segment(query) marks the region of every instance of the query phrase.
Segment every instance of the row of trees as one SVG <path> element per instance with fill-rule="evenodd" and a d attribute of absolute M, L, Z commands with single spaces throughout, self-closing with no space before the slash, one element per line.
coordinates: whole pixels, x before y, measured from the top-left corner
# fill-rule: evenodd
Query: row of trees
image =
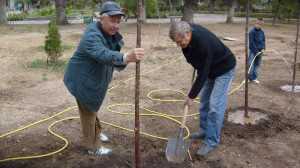
<path fill-rule="evenodd" d="M 298 0 L 250 0 L 251 6 L 250 4 L 251 11 L 263 10 L 264 11 L 271 12 L 273 16 L 273 24 L 275 24 L 278 19 L 282 19 L 286 18 L 289 19 L 297 16 L 298 8 L 297 1 L 300 1 Z M 208 0 L 210 12 L 213 13 L 215 8 L 215 4 L 218 3 L 225 3 L 228 7 L 227 14 L 227 18 L 226 22 L 228 23 L 232 23 L 233 21 L 233 16 L 235 15 L 235 11 L 239 11 L 242 7 L 242 9 L 246 9 L 246 6 L 247 0 Z"/>
<path fill-rule="evenodd" d="M 5 11 L 6 5 L 6 0 L 0 0 L 0 24 L 3 23 L 1 24 L 6 23 L 6 9 Z"/>
<path fill-rule="evenodd" d="M 216 9 L 227 10 L 227 23 L 232 23 L 236 11 L 244 11 L 246 4 L 247 0 L 144 0 L 145 7 L 144 12 L 143 18 L 146 19 L 146 17 L 153 17 L 164 13 L 168 15 L 174 15 L 178 14 L 183 15 L 184 20 L 192 21 L 194 10 L 199 11 L 199 3 L 202 6 L 206 6 L 210 13 L 214 13 Z M 287 18 L 291 18 L 296 16 L 297 8 L 297 0 L 250 0 L 251 4 L 251 11 L 256 12 L 260 8 L 273 14 L 273 23 L 275 23 L 278 19 Z M 67 6 L 71 6 L 75 8 L 80 9 L 84 8 L 88 6 L 93 9 L 95 8 L 96 4 L 100 4 L 108 0 L 18 0 L 28 2 L 37 3 L 41 6 L 49 5 L 54 3 L 56 8 L 56 18 L 58 24 L 67 24 L 66 9 Z M 114 0 L 121 4 L 121 6 L 127 10 L 129 15 L 134 16 L 136 15 L 136 0 Z M 6 16 L 5 12 L 6 0 L 0 0 L 0 24 L 6 22 Z"/>
<path fill-rule="evenodd" d="M 247 0 L 183 0 L 184 2 L 184 10 L 183 15 L 186 20 L 191 20 L 193 9 L 199 10 L 196 8 L 199 7 L 198 3 L 201 2 L 202 6 L 208 7 L 207 8 L 209 12 L 210 13 L 215 13 L 217 8 L 218 9 L 223 11 L 226 10 L 227 12 L 227 16 L 226 23 L 233 23 L 233 18 L 235 15 L 236 11 L 240 12 L 244 12 L 246 9 Z M 250 0 L 250 11 L 255 12 L 263 11 L 263 12 L 267 13 L 271 13 L 273 16 L 273 24 L 275 24 L 277 20 L 286 18 L 289 19 L 297 16 L 297 12 L 299 12 L 298 6 L 296 2 L 300 0 Z M 175 1 L 177 0 L 172 0 Z"/>

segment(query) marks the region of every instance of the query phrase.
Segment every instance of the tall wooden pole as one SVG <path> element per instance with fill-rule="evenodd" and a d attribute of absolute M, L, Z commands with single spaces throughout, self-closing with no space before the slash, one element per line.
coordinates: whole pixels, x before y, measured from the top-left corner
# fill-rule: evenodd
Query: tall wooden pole
<path fill-rule="evenodd" d="M 246 18 L 245 35 L 245 56 L 246 54 L 245 63 L 245 101 L 244 112 L 245 110 L 244 116 L 248 118 L 249 117 L 248 112 L 248 70 L 249 66 L 248 63 L 248 59 L 249 51 L 248 53 L 249 45 L 249 34 L 248 30 L 249 24 L 249 0 L 247 0 L 246 14 Z"/>
<path fill-rule="evenodd" d="M 139 109 L 140 87 L 140 62 L 137 62 L 136 65 L 136 72 L 135 91 L 135 130 L 134 128 L 135 136 L 135 168 L 141 168 L 139 143 L 140 129 L 139 110 L 140 108 Z M 145 3 L 141 2 L 144 0 L 138 0 L 137 3 L 138 1 L 137 7 L 138 5 L 137 26 L 137 40 L 136 47 L 139 48 L 141 47 L 141 35 L 142 17 L 141 19 L 143 4 Z"/>
<path fill-rule="evenodd" d="M 299 31 L 299 27 L 300 13 L 299 9 L 300 11 L 300 3 L 298 0 L 298 13 L 297 26 L 296 41 L 295 50 L 294 61 L 293 72 L 292 87 L 292 93 L 296 92 L 295 91 L 295 83 L 296 71 L 297 55 L 298 45 Z"/>

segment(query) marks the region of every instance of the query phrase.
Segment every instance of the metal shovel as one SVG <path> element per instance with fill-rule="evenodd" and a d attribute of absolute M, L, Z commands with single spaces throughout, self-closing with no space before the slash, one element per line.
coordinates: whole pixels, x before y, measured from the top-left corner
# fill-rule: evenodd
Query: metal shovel
<path fill-rule="evenodd" d="M 184 114 L 180 128 L 178 136 L 175 138 L 169 138 L 168 141 L 166 151 L 166 157 L 169 162 L 180 163 L 184 161 L 186 157 L 188 150 L 189 146 L 187 142 L 185 142 L 183 133 L 184 133 L 185 124 L 186 120 L 186 116 L 188 113 L 188 107 L 187 104 L 184 108 Z"/>

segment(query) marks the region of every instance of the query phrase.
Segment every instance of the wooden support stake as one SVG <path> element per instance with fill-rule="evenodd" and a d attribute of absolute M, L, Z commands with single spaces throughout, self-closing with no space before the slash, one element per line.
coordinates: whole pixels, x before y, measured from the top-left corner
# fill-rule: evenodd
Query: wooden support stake
<path fill-rule="evenodd" d="M 300 3 L 298 0 L 298 13 L 297 26 L 296 41 L 295 48 L 294 63 L 293 68 L 293 72 L 292 87 L 292 93 L 295 93 L 295 84 L 296 72 L 297 56 L 298 45 L 299 31 L 299 27 L 300 13 L 299 9 L 300 11 Z"/>
<path fill-rule="evenodd" d="M 245 35 L 245 56 L 246 54 L 245 63 L 245 101 L 244 112 L 245 110 L 244 116 L 248 118 L 249 117 L 248 112 L 248 67 L 249 69 L 248 63 L 248 59 L 249 51 L 248 53 L 249 43 L 249 34 L 248 30 L 249 24 L 249 0 L 247 0 L 246 14 L 246 18 Z"/>
<path fill-rule="evenodd" d="M 135 136 L 135 168 L 141 168 L 140 155 L 139 143 L 140 131 L 139 108 L 140 88 L 140 62 L 137 62 L 136 65 L 136 71 L 135 90 L 135 130 L 134 128 Z M 141 19 L 143 4 L 145 3 L 141 2 L 144 0 L 140 0 L 136 1 L 138 2 L 137 6 L 138 6 L 137 26 L 137 36 L 136 47 L 139 48 L 141 47 L 141 35 L 142 17 Z"/>

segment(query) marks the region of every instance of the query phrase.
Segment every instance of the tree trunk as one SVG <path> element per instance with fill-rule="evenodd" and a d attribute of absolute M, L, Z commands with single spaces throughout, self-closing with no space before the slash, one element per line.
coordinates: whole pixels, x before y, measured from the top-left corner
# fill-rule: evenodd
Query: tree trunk
<path fill-rule="evenodd" d="M 0 0 L 0 24 L 5 24 L 7 22 L 6 13 L 6 0 Z"/>
<path fill-rule="evenodd" d="M 209 4 L 208 5 L 209 11 L 210 13 L 214 13 L 215 11 L 215 4 L 216 0 L 209 0 Z"/>
<path fill-rule="evenodd" d="M 142 2 L 141 14 L 141 18 L 140 18 L 142 22 L 142 23 L 146 23 L 147 20 L 145 19 L 147 18 L 146 13 L 145 1 L 143 0 L 141 0 Z"/>
<path fill-rule="evenodd" d="M 194 11 L 193 9 L 196 5 L 197 7 L 197 0 L 184 0 L 183 15 L 183 16 L 182 20 L 191 23 L 193 22 L 193 17 Z"/>
<path fill-rule="evenodd" d="M 279 13 L 281 0 L 277 0 L 277 3 L 275 9 L 273 11 L 273 15 L 274 13 L 273 18 L 272 25 L 274 26 L 275 25 L 277 20 L 279 16 Z"/>
<path fill-rule="evenodd" d="M 227 16 L 226 23 L 229 24 L 233 23 L 233 19 L 235 11 L 235 9 L 237 2 L 236 0 L 229 0 L 228 5 L 228 11 Z"/>
<path fill-rule="evenodd" d="M 55 0 L 56 12 L 56 23 L 59 25 L 63 25 L 68 24 L 67 18 L 66 15 L 66 0 Z"/>
<path fill-rule="evenodd" d="M 237 2 L 235 11 L 237 12 L 241 12 L 241 6 L 240 2 Z"/>
<path fill-rule="evenodd" d="M 174 16 L 175 15 L 174 12 L 173 7 L 172 0 L 168 0 L 169 6 L 169 16 Z"/>

